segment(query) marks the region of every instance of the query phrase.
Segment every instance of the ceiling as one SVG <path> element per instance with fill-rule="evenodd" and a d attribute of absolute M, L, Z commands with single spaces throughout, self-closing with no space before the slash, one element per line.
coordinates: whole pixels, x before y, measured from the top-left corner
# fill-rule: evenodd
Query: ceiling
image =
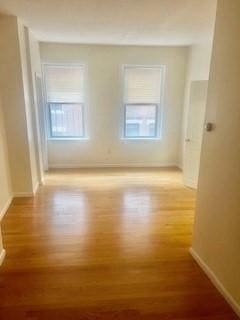
<path fill-rule="evenodd" d="M 36 37 L 41 41 L 79 43 L 113 44 L 150 45 L 189 45 L 205 41 L 211 38 L 213 33 L 217 0 L 0 0 L 0 12 L 18 16 L 27 26 L 31 28 Z"/>

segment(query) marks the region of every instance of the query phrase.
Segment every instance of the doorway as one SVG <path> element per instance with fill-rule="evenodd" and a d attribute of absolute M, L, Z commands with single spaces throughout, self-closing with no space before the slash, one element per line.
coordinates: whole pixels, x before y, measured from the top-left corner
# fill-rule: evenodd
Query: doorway
<path fill-rule="evenodd" d="M 207 97 L 208 81 L 193 81 L 191 85 L 190 94 L 189 110 L 188 114 L 187 131 L 185 139 L 184 158 L 184 184 L 192 188 L 197 188 L 198 183 L 199 169 L 200 165 L 201 149 L 203 133 L 205 116 Z"/>

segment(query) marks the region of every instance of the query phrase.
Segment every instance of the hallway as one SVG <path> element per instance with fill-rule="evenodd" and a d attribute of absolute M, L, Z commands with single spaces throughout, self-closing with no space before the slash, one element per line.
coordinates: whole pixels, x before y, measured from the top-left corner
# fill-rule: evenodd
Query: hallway
<path fill-rule="evenodd" d="M 39 190 L 35 198 L 15 198 L 2 223 L 3 238 L 7 255 L 0 271 L 0 319 L 6 320 L 37 319 L 105 319 L 122 319 L 133 320 L 159 319 L 232 320 L 237 319 L 227 304 L 194 261 L 188 252 L 191 242 L 195 200 L 195 191 L 183 187 L 181 172 L 175 169 L 112 169 L 52 170 L 46 176 L 46 183 Z"/>

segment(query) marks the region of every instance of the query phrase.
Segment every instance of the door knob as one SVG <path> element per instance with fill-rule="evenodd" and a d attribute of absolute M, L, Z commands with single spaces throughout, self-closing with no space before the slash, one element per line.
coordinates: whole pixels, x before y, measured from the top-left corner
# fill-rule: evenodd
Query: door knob
<path fill-rule="evenodd" d="M 213 123 L 208 122 L 206 123 L 205 124 L 205 129 L 207 132 L 211 132 L 214 128 L 214 127 Z"/>
<path fill-rule="evenodd" d="M 192 141 L 188 138 L 184 140 L 186 141 L 184 142 L 188 142 Z"/>

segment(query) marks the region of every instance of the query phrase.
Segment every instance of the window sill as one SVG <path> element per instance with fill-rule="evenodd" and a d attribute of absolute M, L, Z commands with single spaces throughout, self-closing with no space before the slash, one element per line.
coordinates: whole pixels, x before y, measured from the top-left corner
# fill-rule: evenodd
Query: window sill
<path fill-rule="evenodd" d="M 125 137 L 121 138 L 121 140 L 132 141 L 158 141 L 162 139 L 159 137 L 151 137 L 153 138 L 141 137 L 137 138 L 136 136 L 136 138 L 134 137 L 132 138 L 128 137 Z"/>
<path fill-rule="evenodd" d="M 47 138 L 48 141 L 85 141 L 90 139 L 87 137 L 69 138 L 60 137 L 58 138 Z"/>

